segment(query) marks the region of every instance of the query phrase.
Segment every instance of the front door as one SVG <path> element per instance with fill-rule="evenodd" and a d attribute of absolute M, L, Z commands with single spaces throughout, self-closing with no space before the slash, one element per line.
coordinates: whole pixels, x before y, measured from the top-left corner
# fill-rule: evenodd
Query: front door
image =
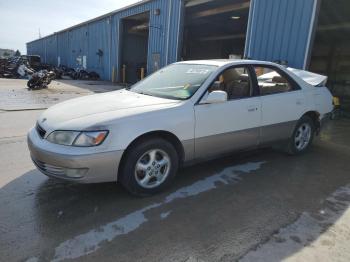
<path fill-rule="evenodd" d="M 228 95 L 228 101 L 215 104 L 196 104 L 195 109 L 196 124 L 195 127 L 195 155 L 197 159 L 211 157 L 216 155 L 233 151 L 257 146 L 258 142 L 261 117 L 261 98 L 255 95 L 254 87 L 252 79 L 252 72 L 249 68 L 243 67 L 232 67 L 222 72 L 213 84 L 208 90 L 205 96 L 211 92 L 217 90 L 225 91 Z"/>

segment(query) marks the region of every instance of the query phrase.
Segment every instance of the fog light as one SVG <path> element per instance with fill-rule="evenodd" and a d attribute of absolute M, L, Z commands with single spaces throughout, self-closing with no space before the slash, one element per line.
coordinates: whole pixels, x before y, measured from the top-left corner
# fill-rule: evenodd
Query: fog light
<path fill-rule="evenodd" d="M 66 176 L 70 177 L 71 178 L 83 178 L 87 172 L 89 170 L 85 168 L 81 168 L 83 169 L 66 169 Z"/>

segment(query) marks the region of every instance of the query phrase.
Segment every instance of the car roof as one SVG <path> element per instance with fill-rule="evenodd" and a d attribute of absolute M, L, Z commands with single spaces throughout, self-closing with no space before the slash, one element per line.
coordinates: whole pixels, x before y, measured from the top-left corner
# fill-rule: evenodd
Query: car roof
<path fill-rule="evenodd" d="M 271 62 L 258 60 L 236 59 L 215 59 L 211 60 L 196 60 L 182 61 L 175 64 L 185 64 L 194 65 L 192 64 L 201 65 L 211 65 L 221 67 L 228 65 L 249 65 L 249 64 L 273 66 L 278 68 L 282 70 L 295 80 L 300 84 L 300 80 L 301 81 L 305 82 L 313 86 L 321 85 L 325 85 L 327 81 L 327 76 L 325 76 L 298 69 L 288 67 L 288 68 L 279 64 Z"/>
<path fill-rule="evenodd" d="M 235 59 L 215 59 L 211 60 L 191 60 L 178 62 L 177 64 L 190 64 L 207 65 L 211 65 L 220 67 L 222 66 L 229 65 L 233 65 L 238 64 L 236 65 L 249 64 L 258 64 L 271 65 L 278 66 L 278 64 L 270 62 L 264 61 L 255 60 Z"/>

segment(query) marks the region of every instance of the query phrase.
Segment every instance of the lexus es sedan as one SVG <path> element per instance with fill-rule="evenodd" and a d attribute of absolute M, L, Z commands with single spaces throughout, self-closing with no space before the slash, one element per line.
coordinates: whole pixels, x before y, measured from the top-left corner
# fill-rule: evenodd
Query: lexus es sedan
<path fill-rule="evenodd" d="M 327 77 L 305 71 L 284 67 L 274 63 L 248 60 L 209 60 L 207 61 L 189 61 L 172 64 L 156 72 L 128 89 L 83 97 L 61 103 L 50 108 L 40 116 L 35 127 L 28 133 L 28 144 L 33 162 L 41 172 L 50 177 L 81 183 L 119 182 L 130 192 L 137 195 L 151 195 L 163 190 L 174 178 L 180 165 L 217 157 L 231 152 L 269 146 L 278 143 L 284 146 L 287 153 L 295 155 L 303 153 L 311 146 L 313 139 L 332 110 L 332 95 L 325 86 Z"/>

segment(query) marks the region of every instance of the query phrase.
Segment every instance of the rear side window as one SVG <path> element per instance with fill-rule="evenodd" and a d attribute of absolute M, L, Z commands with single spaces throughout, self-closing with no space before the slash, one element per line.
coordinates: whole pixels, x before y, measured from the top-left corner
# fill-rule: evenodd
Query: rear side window
<path fill-rule="evenodd" d="M 257 80 L 260 92 L 260 95 L 264 96 L 265 95 L 269 95 L 289 92 L 295 90 L 295 84 L 274 69 L 270 67 L 258 66 L 254 66 L 254 68 L 257 78 Z"/>

